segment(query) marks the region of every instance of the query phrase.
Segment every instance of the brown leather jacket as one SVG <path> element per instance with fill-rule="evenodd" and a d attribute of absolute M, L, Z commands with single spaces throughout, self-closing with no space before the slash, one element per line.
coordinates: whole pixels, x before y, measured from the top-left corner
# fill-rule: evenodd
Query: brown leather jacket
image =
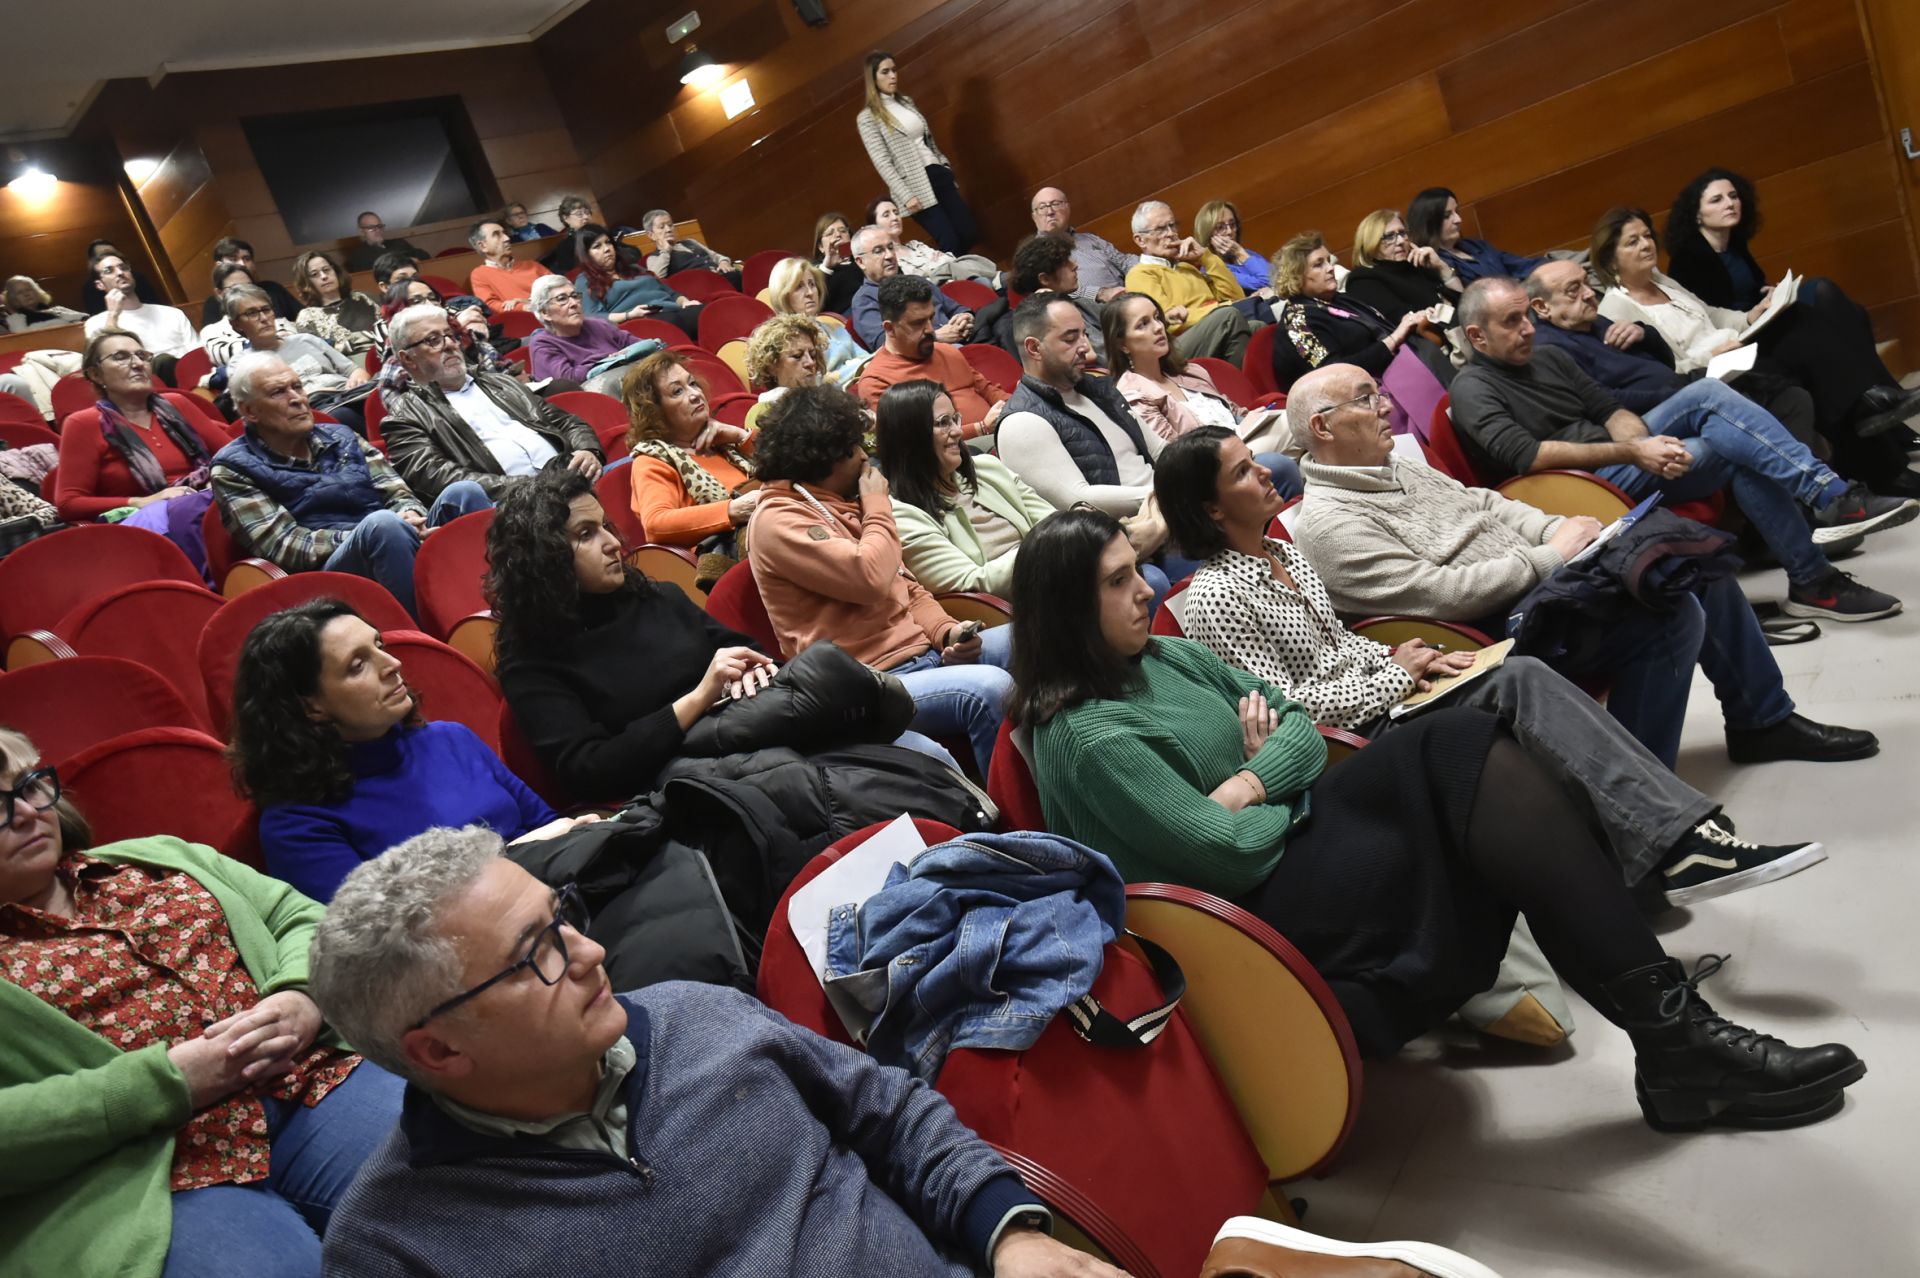
<path fill-rule="evenodd" d="M 429 504 L 450 484 L 464 480 L 478 481 L 489 497 L 498 498 L 508 481 L 490 450 L 455 411 L 438 385 L 415 382 L 385 401 L 386 415 L 379 425 L 392 464 L 416 495 Z M 476 371 L 472 375 L 483 392 L 513 420 L 540 435 L 564 458 L 583 450 L 604 461 L 603 449 L 590 425 L 529 391 L 518 380 L 506 374 Z"/>

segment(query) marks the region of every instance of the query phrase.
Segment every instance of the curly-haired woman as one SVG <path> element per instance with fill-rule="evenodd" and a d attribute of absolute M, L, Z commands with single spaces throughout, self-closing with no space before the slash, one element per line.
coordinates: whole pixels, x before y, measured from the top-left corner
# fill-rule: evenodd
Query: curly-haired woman
<path fill-rule="evenodd" d="M 261 807 L 260 837 L 269 872 L 319 901 L 328 901 L 351 869 L 430 827 L 484 824 L 509 841 L 553 834 L 567 826 L 463 723 L 424 721 L 397 658 L 387 652 L 379 633 L 344 602 L 322 596 L 262 619 L 248 636 L 236 669 L 233 734 L 228 750 L 237 789 Z"/>
<path fill-rule="evenodd" d="M 293 266 L 292 291 L 305 305 L 294 320 L 295 329 L 316 335 L 346 356 L 361 355 L 375 343 L 375 326 L 379 316 L 377 304 L 364 293 L 349 289 L 342 257 L 331 250 L 314 250 L 299 255 Z"/>
<path fill-rule="evenodd" d="M 682 356 L 670 350 L 656 352 L 633 365 L 624 381 L 623 394 L 631 424 L 627 440 L 632 450 L 631 505 L 651 542 L 691 546 L 710 542 L 713 553 L 731 554 L 734 531 L 747 522 L 760 495 L 754 483 L 753 438 L 747 429 L 713 421 L 706 391 Z"/>

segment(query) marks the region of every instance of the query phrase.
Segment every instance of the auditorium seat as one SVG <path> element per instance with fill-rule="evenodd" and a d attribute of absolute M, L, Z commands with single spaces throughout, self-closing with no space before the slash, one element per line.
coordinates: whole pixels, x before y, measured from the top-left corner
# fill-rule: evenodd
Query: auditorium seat
<path fill-rule="evenodd" d="M 731 425 L 745 427 L 748 415 L 760 399 L 751 392 L 721 394 L 713 398 L 710 409 L 712 419 Z"/>
<path fill-rule="evenodd" d="M 32 541 L 0 559 L 0 640 L 8 640 L 33 629 L 54 629 L 62 617 L 83 602 L 119 586 L 154 580 L 169 580 L 201 585 L 204 578 L 179 548 L 159 534 L 119 525 L 91 524 L 70 528 Z"/>
<path fill-rule="evenodd" d="M 460 282 L 445 276 L 423 272 L 415 276 L 436 290 L 442 299 L 450 302 L 455 296 L 470 293 Z"/>
<path fill-rule="evenodd" d="M 777 659 L 781 652 L 777 634 L 765 607 L 749 561 L 742 560 L 723 573 L 707 594 L 705 609 L 716 621 L 750 638 L 760 651 Z"/>
<path fill-rule="evenodd" d="M 685 348 L 677 351 L 695 377 L 704 384 L 710 399 L 729 394 L 745 393 L 748 388 L 736 373 L 713 353 L 700 348 Z"/>
<path fill-rule="evenodd" d="M 1241 368 L 1256 394 L 1264 401 L 1267 397 L 1280 394 L 1281 390 L 1273 374 L 1272 367 L 1273 346 L 1279 332 L 1278 325 L 1267 325 L 1255 330 L 1243 356 Z"/>
<path fill-rule="evenodd" d="M 386 414 L 380 390 L 376 389 L 370 393 L 363 402 L 363 418 L 366 442 L 386 455 L 387 449 L 379 428 Z"/>
<path fill-rule="evenodd" d="M 756 296 L 768 287 L 773 270 L 782 261 L 789 257 L 803 256 L 782 250 L 769 249 L 750 254 L 742 264 L 742 282 L 739 290 L 746 296 Z"/>
<path fill-rule="evenodd" d="M 495 626 L 481 583 L 487 569 L 486 538 L 495 512 L 489 509 L 469 513 L 442 525 L 422 541 L 414 563 L 415 590 L 421 625 L 429 634 L 451 644 L 488 670 L 492 668 L 492 636 Z"/>
<path fill-rule="evenodd" d="M 590 391 L 570 391 L 553 394 L 548 401 L 553 405 L 586 421 L 593 429 L 609 460 L 630 452 L 626 438 L 631 423 L 624 402 L 609 395 Z"/>
<path fill-rule="evenodd" d="M 657 340 L 666 347 L 673 348 L 694 345 L 682 329 L 666 321 L 647 317 L 634 317 L 621 322 L 618 326 L 635 337 L 644 340 Z"/>
<path fill-rule="evenodd" d="M 382 631 L 382 638 L 387 651 L 402 663 L 402 676 L 418 697 L 420 714 L 429 721 L 456 721 L 468 727 L 497 754 L 500 750 L 499 726 L 502 697 L 492 677 L 467 655 L 417 630 L 407 628 Z"/>
<path fill-rule="evenodd" d="M 51 400 L 56 427 L 74 412 L 93 406 L 99 400 L 99 391 L 90 381 L 76 373 L 59 378 L 53 385 Z"/>
<path fill-rule="evenodd" d="M 1202 356 L 1188 361 L 1205 369 L 1218 390 L 1241 409 L 1250 410 L 1264 406 L 1270 397 L 1260 395 L 1246 372 L 1225 360 Z"/>
<path fill-rule="evenodd" d="M 38 445 L 48 445 L 58 448 L 59 436 L 47 427 L 37 413 L 33 413 L 32 420 L 21 420 L 9 415 L 0 414 L 0 441 L 10 448 L 22 449 Z M 7 395 L 6 398 L 20 402 L 15 396 Z"/>
<path fill-rule="evenodd" d="M 693 268 L 668 275 L 661 281 L 677 294 L 703 304 L 719 299 L 742 295 L 722 274 L 703 268 Z"/>
<path fill-rule="evenodd" d="M 202 534 L 207 555 L 209 576 L 222 595 L 232 598 L 267 582 L 288 576 L 284 570 L 262 558 L 245 556 L 221 519 L 218 505 L 209 505 L 202 518 Z"/>
<path fill-rule="evenodd" d="M 18 423 L 46 428 L 46 419 L 33 402 L 10 392 L 0 392 L 0 424 L 11 423 Z"/>
<path fill-rule="evenodd" d="M 205 724 L 167 678 L 145 665 L 122 657 L 81 655 L 37 664 L 0 674 L 0 723 L 25 733 L 41 751 L 44 761 L 59 767 L 82 750 L 128 732 L 151 727 L 205 728 Z"/>
<path fill-rule="evenodd" d="M 204 347 L 196 347 L 178 358 L 172 371 L 173 385 L 179 390 L 190 391 L 199 385 L 214 370 L 211 357 Z"/>
<path fill-rule="evenodd" d="M 594 484 L 595 495 L 601 503 L 606 522 L 620 535 L 623 545 L 630 551 L 647 542 L 642 522 L 632 507 L 630 455 L 624 455 L 608 465 Z"/>
<path fill-rule="evenodd" d="M 88 818 L 96 846 L 123 840 L 163 834 L 225 850 L 242 846 L 254 821 L 253 807 L 235 794 L 222 743 L 203 732 L 179 727 L 147 727 L 110 738 L 78 752 L 62 769 L 62 786 Z"/>
<path fill-rule="evenodd" d="M 1020 361 L 999 346 L 983 343 L 968 343 L 960 346 L 960 351 L 969 364 L 989 382 L 1011 394 L 1019 385 L 1023 372 Z"/>
<path fill-rule="evenodd" d="M 721 344 L 715 352 L 717 358 L 731 370 L 742 386 L 751 386 L 746 354 L 747 342 L 739 337 Z"/>
<path fill-rule="evenodd" d="M 169 681 L 196 716 L 193 727 L 210 728 L 204 686 L 197 660 L 198 640 L 207 623 L 225 601 L 202 585 L 162 579 L 121 586 L 83 602 L 63 617 L 53 631 L 74 653 L 83 656 L 120 657 L 140 663 Z"/>
<path fill-rule="evenodd" d="M 998 300 L 998 294 L 988 285 L 972 279 L 958 279 L 943 283 L 938 287 L 949 298 L 971 311 L 978 311 Z"/>
<path fill-rule="evenodd" d="M 773 309 L 753 297 L 733 294 L 706 302 L 700 309 L 698 324 L 698 344 L 704 349 L 718 353 L 726 344 L 737 339 L 744 341 L 760 324 L 773 317 Z"/>
<path fill-rule="evenodd" d="M 543 326 L 538 318 L 529 310 L 524 311 L 507 311 L 499 318 L 499 328 L 503 337 L 524 339 L 541 330 Z"/>

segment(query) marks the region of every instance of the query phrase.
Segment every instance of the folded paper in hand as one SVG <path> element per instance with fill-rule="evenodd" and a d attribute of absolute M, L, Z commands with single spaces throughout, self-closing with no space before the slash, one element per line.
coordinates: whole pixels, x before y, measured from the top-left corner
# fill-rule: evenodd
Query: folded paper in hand
<path fill-rule="evenodd" d="M 1507 639 L 1474 652 L 1474 664 L 1457 674 L 1450 673 L 1431 677 L 1429 690 L 1414 692 L 1389 711 L 1389 719 L 1398 720 L 1446 696 L 1453 691 L 1501 665 L 1514 646 L 1514 640 Z"/>
<path fill-rule="evenodd" d="M 1765 311 L 1756 319 L 1750 322 L 1739 334 L 1737 340 L 1745 344 L 1796 299 L 1801 280 L 1789 270 L 1780 283 L 1774 287 L 1768 297 Z"/>

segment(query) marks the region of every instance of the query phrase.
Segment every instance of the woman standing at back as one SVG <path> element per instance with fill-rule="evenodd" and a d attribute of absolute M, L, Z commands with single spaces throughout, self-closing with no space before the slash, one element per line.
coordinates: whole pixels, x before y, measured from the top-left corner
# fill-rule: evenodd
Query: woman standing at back
<path fill-rule="evenodd" d="M 865 67 L 865 107 L 857 117 L 857 127 L 870 158 L 901 213 L 914 217 L 944 252 L 957 256 L 968 251 L 978 236 L 973 216 L 955 183 L 950 162 L 934 142 L 929 123 L 910 98 L 897 93 L 898 75 L 895 57 L 886 51 L 877 51 L 867 56 Z"/>

